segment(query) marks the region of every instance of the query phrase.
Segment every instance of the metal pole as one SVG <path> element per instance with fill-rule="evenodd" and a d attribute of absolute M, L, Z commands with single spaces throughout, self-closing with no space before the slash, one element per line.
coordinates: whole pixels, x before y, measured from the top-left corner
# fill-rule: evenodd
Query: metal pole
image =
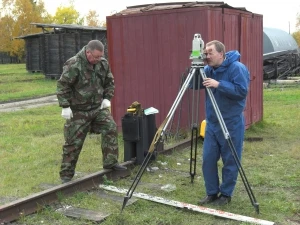
<path fill-rule="evenodd" d="M 193 183 L 195 175 L 196 175 L 197 153 L 197 146 L 199 134 L 199 112 L 200 92 L 200 78 L 199 69 L 195 68 L 195 74 L 193 82 L 192 104 L 192 113 L 191 136 L 190 157 L 190 169 L 191 183 Z M 198 88 L 197 95 L 195 93 Z M 195 117 L 194 115 L 195 112 Z"/>

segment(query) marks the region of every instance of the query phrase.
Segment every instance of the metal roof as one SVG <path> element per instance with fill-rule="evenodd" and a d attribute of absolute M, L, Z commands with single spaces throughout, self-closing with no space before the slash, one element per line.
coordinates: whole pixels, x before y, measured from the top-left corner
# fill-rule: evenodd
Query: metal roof
<path fill-rule="evenodd" d="M 263 44 L 264 44 L 263 48 L 263 52 L 264 54 L 274 52 L 281 51 L 298 49 L 298 46 L 294 38 L 289 34 L 285 31 L 280 29 L 274 28 L 270 28 L 264 27 L 263 30 Z"/>
<path fill-rule="evenodd" d="M 15 39 L 20 39 L 31 38 L 38 37 L 45 34 L 44 32 L 41 32 L 39 33 L 30 34 L 26 35 L 13 38 Z"/>
<path fill-rule="evenodd" d="M 59 32 L 63 32 L 67 30 L 69 31 L 72 30 L 72 31 L 77 30 L 96 31 L 106 31 L 106 27 L 95 27 L 78 25 L 68 24 L 51 24 L 35 23 L 31 23 L 31 25 L 34 25 L 38 28 L 42 28 L 43 30 L 43 32 L 25 35 L 23 36 L 16 37 L 13 39 L 21 39 L 38 37 L 38 36 L 46 34 L 51 34 Z M 46 30 L 46 28 L 53 28 L 53 30 Z"/>
<path fill-rule="evenodd" d="M 250 11 L 247 11 L 245 7 L 233 7 L 223 2 L 197 1 L 193 2 L 175 2 L 161 3 L 147 4 L 141 5 L 129 6 L 125 9 L 111 16 L 116 16 L 141 13 L 152 11 L 163 10 L 177 9 L 186 8 L 203 7 L 207 6 L 208 7 L 219 7 L 223 8 L 236 9 L 249 12 Z"/>
<path fill-rule="evenodd" d="M 35 23 L 31 23 L 31 25 L 34 25 L 39 28 L 50 28 L 57 29 L 55 28 L 62 29 L 80 30 L 101 30 L 106 31 L 106 28 L 104 27 L 99 27 L 85 26 L 73 24 L 51 24 Z"/>

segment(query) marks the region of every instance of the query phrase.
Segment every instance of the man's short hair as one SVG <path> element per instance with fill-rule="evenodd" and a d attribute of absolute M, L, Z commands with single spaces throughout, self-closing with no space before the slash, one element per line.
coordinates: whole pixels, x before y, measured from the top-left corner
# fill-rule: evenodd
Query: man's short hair
<path fill-rule="evenodd" d="M 87 50 L 93 51 L 96 50 L 103 52 L 104 50 L 104 46 L 102 42 L 98 40 L 91 40 L 87 45 L 86 51 Z"/>
<path fill-rule="evenodd" d="M 215 45 L 215 48 L 217 52 L 222 53 L 223 53 L 225 59 L 225 45 L 221 42 L 217 40 L 214 40 L 209 42 L 205 45 L 208 46 Z"/>

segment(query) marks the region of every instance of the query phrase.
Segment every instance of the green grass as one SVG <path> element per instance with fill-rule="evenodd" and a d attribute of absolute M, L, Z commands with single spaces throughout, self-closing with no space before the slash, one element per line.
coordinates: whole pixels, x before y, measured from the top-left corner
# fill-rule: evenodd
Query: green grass
<path fill-rule="evenodd" d="M 0 196 L 10 196 L 23 197 L 37 191 L 36 187 L 41 183 L 52 183 L 57 184 L 60 182 L 58 174 L 60 167 L 63 140 L 63 128 L 64 120 L 60 117 L 61 109 L 57 106 L 47 106 L 44 107 L 21 111 L 5 113 L 1 113 L 0 132 L 1 139 L 0 142 L 0 175 Z M 100 145 L 101 140 L 99 135 L 88 135 L 85 143 L 85 147 L 82 151 L 77 168 L 77 178 L 85 174 L 98 171 L 102 169 L 102 158 Z"/>
<path fill-rule="evenodd" d="M 245 141 L 242 164 L 257 201 L 260 205 L 260 215 L 256 214 L 251 204 L 242 181 L 239 179 L 230 205 L 217 208 L 221 210 L 241 215 L 273 221 L 280 225 L 289 225 L 300 221 L 300 143 L 299 138 L 300 122 L 300 86 L 286 87 L 274 85 L 264 91 L 264 110 L 263 121 L 253 125 L 246 131 L 246 137 L 262 137 L 262 141 L 253 142 Z M 0 114 L 0 199 L 6 197 L 14 198 L 24 197 L 41 190 L 40 183 L 60 184 L 58 174 L 60 165 L 63 139 L 63 120 L 60 115 L 61 109 L 57 106 L 46 106 L 44 107 Z M 196 225 L 200 224 L 209 225 L 234 225 L 247 224 L 240 222 L 186 210 L 177 209 L 173 207 L 141 199 L 129 206 L 120 215 L 121 203 L 114 200 L 99 198 L 95 190 L 87 193 L 78 193 L 71 197 L 60 196 L 59 205 L 71 205 L 75 207 L 91 209 L 97 211 L 112 213 L 102 224 L 107 225 L 147 224 L 154 225 L 183 225 L 187 224 Z M 205 195 L 204 185 L 201 170 L 201 162 L 202 144 L 200 140 L 197 161 L 197 172 L 193 185 L 189 176 L 189 148 L 183 151 L 174 151 L 172 155 L 160 155 L 156 160 L 151 162 L 149 167 L 158 167 L 159 171 L 151 172 L 145 172 L 135 192 L 141 192 L 178 201 L 194 204 Z M 102 169 L 101 151 L 100 146 L 101 139 L 99 135 L 88 135 L 78 163 L 76 178 Z M 20 219 L 17 223 L 26 224 L 72 224 L 94 224 L 85 220 L 75 220 L 66 217 L 57 212 L 53 206 L 49 206 L 35 214 Z M 124 188 L 129 188 L 139 168 L 135 168 L 129 178 L 113 182 L 112 185 Z M 166 192 L 160 189 L 161 185 L 172 184 L 176 185 L 176 191 Z M 119 140 L 120 152 L 120 161 L 123 161 L 123 142 L 120 134 Z M 0 66 L 1 78 L 3 73 Z M 31 75 L 24 73 L 25 77 Z M 108 179 L 106 183 L 112 183 Z"/>
<path fill-rule="evenodd" d="M 0 103 L 24 99 L 28 99 L 36 97 L 40 97 L 55 94 L 56 90 L 56 81 L 49 79 L 45 79 L 45 76 L 41 73 L 31 73 L 26 71 L 26 64 L 0 64 Z"/>

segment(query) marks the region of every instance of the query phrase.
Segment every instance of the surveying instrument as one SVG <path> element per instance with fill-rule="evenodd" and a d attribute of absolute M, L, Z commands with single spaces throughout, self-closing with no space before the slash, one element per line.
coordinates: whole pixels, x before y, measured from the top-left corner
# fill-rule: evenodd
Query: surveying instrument
<path fill-rule="evenodd" d="M 204 62 L 206 58 L 206 54 L 204 52 L 204 42 L 199 33 L 195 33 L 192 45 L 192 51 L 190 57 L 192 64 L 189 72 L 167 116 L 158 129 L 154 137 L 143 162 L 139 169 L 135 178 L 132 184 L 128 190 L 124 199 L 121 211 L 122 212 L 128 201 L 132 196 L 146 168 L 157 145 L 161 140 L 172 117 L 185 92 L 190 86 L 192 84 L 194 88 L 200 88 L 200 81 L 206 79 L 207 77 L 204 71 Z M 256 200 L 245 174 L 233 143 L 224 121 L 212 91 L 209 87 L 206 87 L 207 93 L 211 101 L 216 114 L 225 139 L 229 145 L 231 153 L 233 157 L 246 190 L 251 202 L 257 213 L 259 213 L 259 205 Z M 196 171 L 197 142 L 199 126 L 198 115 L 199 107 L 196 107 L 195 119 L 195 123 L 193 123 L 191 129 L 192 129 L 190 163 L 190 169 L 191 181 L 193 181 Z M 199 102 L 199 93 L 195 98 L 194 91 L 192 98 L 195 101 Z M 194 121 L 194 109 L 192 115 L 192 121 Z"/>

